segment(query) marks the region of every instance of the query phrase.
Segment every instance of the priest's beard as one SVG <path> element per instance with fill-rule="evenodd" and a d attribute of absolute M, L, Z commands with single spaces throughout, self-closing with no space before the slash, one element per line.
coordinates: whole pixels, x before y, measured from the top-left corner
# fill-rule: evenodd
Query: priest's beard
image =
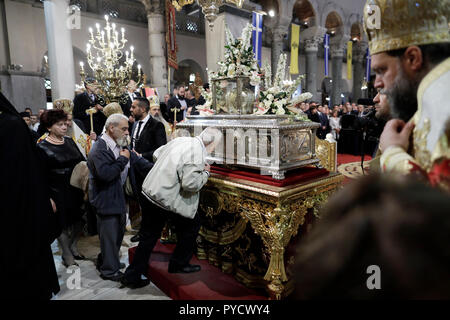
<path fill-rule="evenodd" d="M 154 116 L 151 116 L 156 120 L 160 122 L 164 122 L 161 120 L 163 119 L 161 115 L 159 114 L 158 114 Z"/>
<path fill-rule="evenodd" d="M 407 122 L 411 119 L 416 112 L 418 108 L 417 91 L 420 83 L 421 82 L 415 79 L 409 79 L 404 72 L 402 67 L 400 66 L 398 74 L 395 79 L 392 88 L 387 90 L 384 90 L 384 94 L 386 94 L 391 110 L 391 114 L 392 118 L 400 119 Z"/>

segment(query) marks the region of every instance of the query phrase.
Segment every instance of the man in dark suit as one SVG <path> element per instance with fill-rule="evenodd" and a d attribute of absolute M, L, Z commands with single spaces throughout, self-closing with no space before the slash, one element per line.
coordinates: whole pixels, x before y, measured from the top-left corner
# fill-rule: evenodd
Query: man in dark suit
<path fill-rule="evenodd" d="M 169 94 L 165 94 L 164 97 L 164 102 L 162 102 L 161 101 L 160 106 L 161 115 L 168 123 L 170 119 L 168 111 L 168 102 L 170 98 L 170 96 Z"/>
<path fill-rule="evenodd" d="M 206 103 L 206 99 L 202 96 L 204 95 L 200 95 L 200 96 L 198 100 L 198 105 L 204 105 Z M 203 89 L 207 92 L 209 93 L 210 91 L 209 83 L 205 83 L 203 86 Z"/>
<path fill-rule="evenodd" d="M 185 98 L 185 88 L 182 84 L 177 87 L 177 95 L 176 95 L 170 99 L 169 98 L 168 104 L 169 122 L 173 124 L 175 117 L 175 108 L 176 110 L 176 122 L 180 122 L 184 120 L 188 107 L 187 102 Z"/>
<path fill-rule="evenodd" d="M 131 107 L 131 112 L 136 121 L 133 127 L 131 138 L 131 147 L 138 155 L 143 157 L 153 163 L 153 154 L 156 149 L 167 143 L 166 134 L 164 126 L 162 123 L 152 118 L 149 113 L 150 107 L 149 101 L 145 98 L 135 98 Z M 143 225 L 143 221 L 151 213 L 148 213 L 148 201 L 143 201 L 140 194 L 138 197 L 138 201 L 141 205 L 142 217 L 141 225 Z M 140 231 L 136 236 L 132 237 L 130 241 L 135 242 L 140 240 Z"/>
<path fill-rule="evenodd" d="M 128 117 L 128 119 L 131 115 L 131 106 L 134 100 L 139 97 L 142 97 L 141 93 L 137 90 L 136 82 L 134 80 L 130 80 L 130 81 L 127 86 L 127 91 L 125 92 L 120 100 L 120 104 L 124 115 Z"/>
<path fill-rule="evenodd" d="M 86 91 L 80 94 L 76 95 L 73 101 L 74 103 L 73 115 L 74 119 L 78 119 L 84 123 L 85 133 L 89 135 L 91 131 L 90 115 L 86 114 L 86 110 L 93 107 L 96 109 L 96 113 L 93 114 L 93 130 L 98 136 L 102 133 L 104 125 L 106 121 L 106 116 L 102 113 L 103 107 L 107 104 L 99 96 L 95 94 L 96 89 L 95 84 L 92 80 L 84 83 L 85 85 Z"/>
<path fill-rule="evenodd" d="M 329 126 L 329 120 L 326 114 L 325 114 L 323 106 L 319 106 L 318 109 L 318 115 L 321 126 L 317 131 L 317 136 L 321 139 L 325 139 L 327 132 L 328 134 Z"/>

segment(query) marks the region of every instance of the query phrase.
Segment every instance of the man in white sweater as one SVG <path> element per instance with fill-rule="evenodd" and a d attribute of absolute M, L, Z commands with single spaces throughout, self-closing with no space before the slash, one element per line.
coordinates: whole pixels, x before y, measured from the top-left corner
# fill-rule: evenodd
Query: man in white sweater
<path fill-rule="evenodd" d="M 222 134 L 220 130 L 212 128 L 207 128 L 198 137 L 180 137 L 173 140 L 156 150 L 153 156 L 155 163 L 145 180 L 142 187 L 142 192 L 148 200 L 153 212 L 152 219 L 147 219 L 148 223 L 141 227 L 142 235 L 133 260 L 121 281 L 124 286 L 135 288 L 144 286 L 150 282 L 146 280 L 141 280 L 141 275 L 146 275 L 149 259 L 155 245 L 168 218 L 171 217 L 177 231 L 177 245 L 171 257 L 168 269 L 169 273 L 190 273 L 200 271 L 200 266 L 189 264 L 194 252 L 195 242 L 200 226 L 200 222 L 197 212 L 200 190 L 206 183 L 209 177 L 210 166 L 206 162 L 207 154 L 212 153 L 222 140 Z"/>

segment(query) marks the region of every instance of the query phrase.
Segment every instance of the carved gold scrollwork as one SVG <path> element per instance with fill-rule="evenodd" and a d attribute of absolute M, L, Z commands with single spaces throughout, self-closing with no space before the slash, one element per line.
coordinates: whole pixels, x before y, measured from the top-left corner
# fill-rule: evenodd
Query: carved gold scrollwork
<path fill-rule="evenodd" d="M 337 170 L 336 159 L 337 144 L 335 143 L 331 143 L 325 140 L 320 139 L 316 137 L 316 154 L 317 158 L 319 158 L 321 166 L 331 172 L 336 172 Z"/>

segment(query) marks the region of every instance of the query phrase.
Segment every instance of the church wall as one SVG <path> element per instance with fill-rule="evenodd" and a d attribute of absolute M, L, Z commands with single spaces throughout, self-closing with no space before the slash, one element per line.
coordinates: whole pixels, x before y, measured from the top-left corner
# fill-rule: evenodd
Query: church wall
<path fill-rule="evenodd" d="M 8 33 L 9 45 L 9 49 L 11 64 L 23 65 L 22 71 L 40 71 L 37 53 L 42 51 L 46 46 L 45 22 L 42 9 L 33 7 L 29 4 L 9 0 L 5 0 L 6 18 Z"/>
<path fill-rule="evenodd" d="M 185 35 L 181 34 L 177 34 L 176 37 L 177 43 L 179 50 L 177 54 L 177 58 L 178 62 L 189 59 L 193 60 L 199 64 L 204 71 L 202 76 L 204 77 L 204 82 L 207 82 L 207 75 L 206 70 L 207 66 L 206 57 L 206 43 L 205 38 L 201 37 L 192 37 Z"/>
<path fill-rule="evenodd" d="M 9 64 L 8 57 L 8 51 L 7 34 L 6 21 L 5 16 L 4 3 L 0 1 L 0 70 L 2 70 L 6 69 L 7 65 Z"/>

